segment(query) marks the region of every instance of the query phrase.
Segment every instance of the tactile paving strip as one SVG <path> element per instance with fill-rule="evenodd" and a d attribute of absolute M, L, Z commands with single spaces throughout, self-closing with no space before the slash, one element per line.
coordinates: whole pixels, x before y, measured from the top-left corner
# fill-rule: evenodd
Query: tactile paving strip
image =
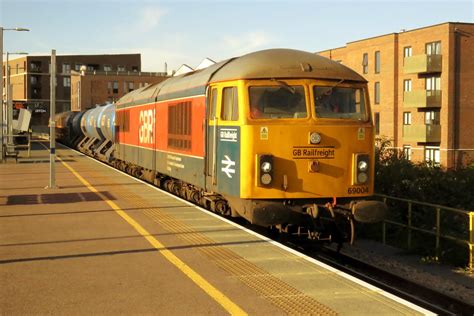
<path fill-rule="evenodd" d="M 197 232 L 185 224 L 155 207 L 151 207 L 150 203 L 145 203 L 143 199 L 137 195 L 123 188 L 120 193 L 120 197 L 131 203 L 136 207 L 143 208 L 144 214 L 168 231 L 173 233 L 177 233 L 179 237 L 191 245 L 199 246 L 198 249 L 218 266 L 254 290 L 269 301 L 289 314 L 333 315 L 338 315 L 335 311 L 303 293 L 228 249 L 222 246 L 215 246 L 215 241 Z"/>

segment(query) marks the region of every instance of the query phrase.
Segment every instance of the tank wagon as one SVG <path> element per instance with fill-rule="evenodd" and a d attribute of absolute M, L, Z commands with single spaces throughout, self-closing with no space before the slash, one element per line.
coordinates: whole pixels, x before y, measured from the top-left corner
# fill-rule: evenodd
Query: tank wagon
<path fill-rule="evenodd" d="M 80 150 L 105 160 L 117 168 L 153 183 L 167 190 L 221 214 L 237 217 L 243 217 L 253 224 L 275 228 L 281 231 L 306 235 L 310 238 L 340 242 L 354 237 L 353 220 L 370 223 L 382 220 L 387 209 L 383 203 L 370 200 L 374 183 L 374 133 L 366 80 L 355 72 L 341 64 L 311 53 L 286 49 L 272 49 L 252 53 L 220 62 L 201 70 L 170 78 L 162 82 L 136 90 L 124 96 L 114 104 L 95 108 L 82 114 L 81 123 L 83 139 L 77 146 Z"/>

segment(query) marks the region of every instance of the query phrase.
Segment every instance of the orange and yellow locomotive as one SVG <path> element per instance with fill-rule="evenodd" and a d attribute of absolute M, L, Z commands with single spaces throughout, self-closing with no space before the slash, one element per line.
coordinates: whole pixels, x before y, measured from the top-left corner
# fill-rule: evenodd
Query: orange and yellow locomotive
<path fill-rule="evenodd" d="M 373 194 L 374 176 L 374 134 L 366 81 L 354 71 L 338 63 L 312 53 L 286 49 L 272 49 L 253 53 L 220 62 L 204 69 L 170 78 L 160 83 L 136 90 L 123 97 L 115 104 L 114 131 L 101 134 L 113 134 L 114 139 L 91 141 L 92 135 L 83 135 L 90 140 L 80 142 L 79 149 L 101 156 L 100 152 L 108 152 L 107 159 L 115 166 L 156 184 L 167 190 L 222 214 L 243 217 L 252 223 L 289 232 L 294 228 L 311 238 L 341 241 L 341 232 L 334 228 L 340 220 L 353 225 L 353 220 L 364 222 L 376 222 L 384 217 L 386 207 L 383 203 L 367 199 Z M 96 126 L 100 130 L 100 121 Z"/>

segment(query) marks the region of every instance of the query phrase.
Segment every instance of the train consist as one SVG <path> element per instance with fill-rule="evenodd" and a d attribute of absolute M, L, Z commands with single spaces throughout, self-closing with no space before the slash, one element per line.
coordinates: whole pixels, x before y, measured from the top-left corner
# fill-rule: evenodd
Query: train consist
<path fill-rule="evenodd" d="M 56 133 L 58 140 L 112 165 L 117 168 L 218 213 L 235 217 L 242 217 L 254 224 L 274 228 L 282 232 L 304 235 L 312 239 L 340 242 L 354 238 L 354 221 L 373 223 L 383 219 L 387 210 L 383 203 L 370 200 L 374 183 L 374 134 L 366 81 L 359 75 L 341 64 L 311 53 L 285 49 L 273 49 L 252 53 L 220 62 L 204 69 L 170 78 L 162 82 L 130 92 L 115 103 L 97 107 L 84 112 L 68 112 L 56 116 Z"/>

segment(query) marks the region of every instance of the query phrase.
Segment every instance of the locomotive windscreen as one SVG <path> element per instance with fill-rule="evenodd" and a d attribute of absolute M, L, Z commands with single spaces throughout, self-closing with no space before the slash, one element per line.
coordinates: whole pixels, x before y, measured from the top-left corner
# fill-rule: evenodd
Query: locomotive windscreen
<path fill-rule="evenodd" d="M 255 119 L 268 118 L 307 118 L 307 112 L 305 95 L 303 86 L 254 86 L 249 88 L 249 97 L 250 101 L 251 117 Z"/>
<path fill-rule="evenodd" d="M 314 86 L 314 101 L 316 109 L 316 113 L 319 118 L 325 118 L 348 119 L 362 121 L 367 121 L 368 117 L 366 111 L 364 94 L 364 90 L 360 88 L 328 87 Z"/>

